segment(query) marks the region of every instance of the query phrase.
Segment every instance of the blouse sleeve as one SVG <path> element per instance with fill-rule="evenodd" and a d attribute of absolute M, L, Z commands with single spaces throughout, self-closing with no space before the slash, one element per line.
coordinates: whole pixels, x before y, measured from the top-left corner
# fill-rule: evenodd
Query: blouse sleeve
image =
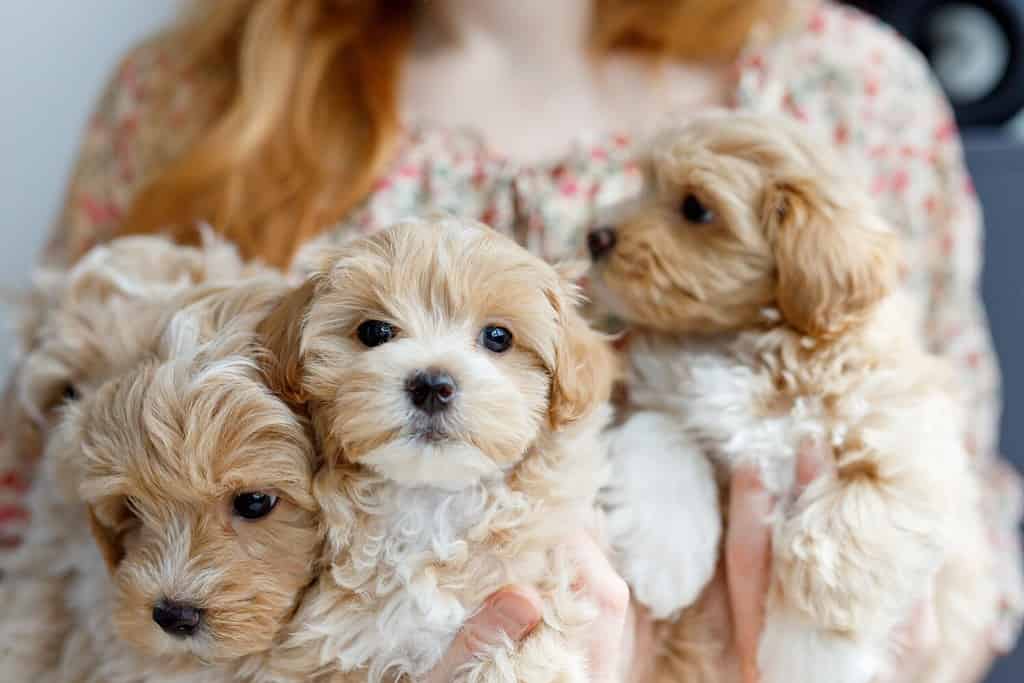
<path fill-rule="evenodd" d="M 921 219 L 932 223 L 928 240 L 930 297 L 926 318 L 926 332 L 934 350 L 952 362 L 969 411 L 966 444 L 988 486 L 983 502 L 997 552 L 999 579 L 1003 592 L 1001 619 L 994 627 L 995 647 L 1007 651 L 1013 648 L 1019 634 L 1024 613 L 1024 576 L 1019 528 L 1021 520 L 1021 480 L 1012 466 L 998 455 L 999 425 L 1001 409 L 1000 374 L 981 297 L 979 280 L 982 266 L 983 215 L 963 159 L 962 147 L 947 101 L 929 76 L 922 91 L 921 111 L 934 112 L 929 124 L 932 142 L 924 168 L 915 169 L 927 191 Z"/>
<path fill-rule="evenodd" d="M 137 191 L 165 147 L 178 136 L 173 127 L 156 124 L 153 118 L 157 108 L 153 106 L 168 68 L 167 57 L 158 37 L 142 44 L 124 56 L 104 89 L 97 105 L 86 125 L 59 217 L 42 255 L 43 262 L 49 265 L 66 266 L 95 244 L 113 236 Z"/>
<path fill-rule="evenodd" d="M 843 152 L 850 168 L 863 175 L 886 220 L 904 236 L 906 242 L 904 285 L 919 307 L 922 334 L 931 350 L 949 360 L 969 418 L 963 440 L 986 482 L 984 507 L 997 550 L 1005 620 L 998 627 L 1005 645 L 1013 645 L 1024 609 L 1024 598 L 1019 531 L 1021 482 L 1011 466 L 998 456 L 998 428 L 1001 404 L 999 371 L 980 294 L 983 228 L 981 209 L 969 177 L 952 111 L 923 57 L 892 30 L 856 10 L 825 2 L 800 31 L 772 48 L 747 55 L 741 69 L 738 106 L 780 111 L 805 123 Z"/>

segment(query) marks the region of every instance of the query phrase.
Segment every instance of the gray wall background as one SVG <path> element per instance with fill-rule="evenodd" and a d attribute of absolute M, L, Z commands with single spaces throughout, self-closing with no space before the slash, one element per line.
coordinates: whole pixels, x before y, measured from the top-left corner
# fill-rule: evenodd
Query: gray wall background
<path fill-rule="evenodd" d="M 81 130 L 105 80 L 119 55 L 131 45 L 171 19 L 179 3 L 174 0 L 37 0 L 32 2 L 0 1 L 0 86 L 3 90 L 0 129 L 0 287 L 23 283 L 56 215 Z M 1003 451 L 1024 470 L 1024 424 L 1020 423 L 1024 396 L 1024 278 L 1020 262 L 1024 249 L 1024 145 L 1011 143 L 1006 136 L 968 132 L 968 159 L 986 209 L 987 235 L 984 292 L 1006 382 L 1006 406 L 1002 436 Z M 1024 652 L 1019 647 L 1016 655 L 1001 662 L 989 683 L 1020 683 L 1024 678 Z M 0 330 L 0 376 L 5 376 L 10 338 L 6 328 Z"/>
<path fill-rule="evenodd" d="M 1024 472 L 1024 424 L 1021 420 L 1024 407 L 1024 272 L 1020 260 L 1024 252 L 1024 142 L 997 131 L 966 131 L 965 136 L 967 158 L 985 213 L 986 224 L 985 267 L 982 280 L 983 294 L 1004 379 L 1004 409 L 1001 434 L 1001 451 L 1015 463 L 1019 471 Z M 1024 645 L 1018 645 L 1015 652 L 998 663 L 987 683 L 1021 683 L 1024 679 Z"/>
<path fill-rule="evenodd" d="M 77 141 L 95 101 L 118 58 L 131 45 L 171 19 L 179 3 L 174 0 L 3 0 L 0 4 L 0 186 L 0 288 L 24 283 L 38 252 L 58 212 L 66 179 L 77 147 Z M 0 377 L 5 377 L 11 340 L 4 312 L 0 332 Z"/>

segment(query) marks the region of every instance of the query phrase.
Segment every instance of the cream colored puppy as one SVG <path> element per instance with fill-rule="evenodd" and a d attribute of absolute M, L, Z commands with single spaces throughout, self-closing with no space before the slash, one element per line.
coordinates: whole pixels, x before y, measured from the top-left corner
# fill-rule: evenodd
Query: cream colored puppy
<path fill-rule="evenodd" d="M 461 626 L 493 591 L 513 581 L 537 586 L 545 602 L 544 622 L 516 648 L 509 642 L 460 671 L 460 681 L 584 681 L 587 664 L 571 638 L 596 612 L 572 587 L 574 573 L 557 546 L 566 529 L 591 520 L 596 492 L 605 480 L 605 456 L 600 436 L 607 417 L 611 380 L 610 355 L 601 337 L 577 313 L 577 290 L 552 268 L 505 237 L 477 223 L 441 218 L 402 224 L 328 254 L 320 271 L 267 324 L 277 358 L 292 359 L 281 366 L 278 390 L 307 403 L 327 462 L 315 485 L 328 532 L 324 571 L 296 617 L 282 665 L 291 670 L 345 670 L 371 682 L 402 675 L 417 678 L 433 668 Z"/>
<path fill-rule="evenodd" d="M 264 673 L 265 660 L 314 575 L 322 537 L 311 483 L 318 462 L 308 421 L 268 389 L 264 379 L 269 356 L 253 330 L 288 289 L 283 283 L 270 281 L 217 290 L 173 316 L 153 348 L 136 366 L 99 385 L 66 408 L 46 447 L 43 475 L 32 491 L 33 523 L 23 548 L 8 565 L 14 601 L 11 618 L 4 621 L 3 671 L 34 673 L 25 680 L 132 682 L 177 681 L 274 680 Z M 45 631 L 52 637 L 41 661 L 27 662 L 14 645 Z M 38 622 L 45 609 L 52 621 Z"/>
<path fill-rule="evenodd" d="M 289 513 L 278 513 L 276 525 L 225 527 L 211 514 L 199 530 L 188 526 L 188 513 L 208 512 L 226 478 L 239 487 L 254 479 L 254 464 L 237 461 L 250 445 L 249 458 L 259 458 L 263 442 L 282 458 L 289 452 L 274 440 L 291 439 L 303 462 L 293 468 L 302 471 L 312 457 L 307 437 L 288 436 L 285 426 L 302 433 L 304 422 L 265 390 L 259 369 L 270 359 L 256 344 L 252 329 L 287 289 L 282 279 L 257 266 L 244 266 L 232 249 L 221 243 L 207 243 L 202 249 L 180 248 L 160 238 L 128 238 L 94 250 L 65 276 L 47 278 L 34 293 L 54 306 L 39 320 L 15 377 L 21 400 L 12 419 L 32 440 L 12 442 L 26 458 L 29 445 L 46 453 L 29 497 L 31 523 L 21 547 L 1 559 L 4 612 L 0 617 L 0 670 L 12 680 L 63 681 L 224 680 L 224 667 L 211 669 L 203 664 L 247 663 L 255 652 L 265 650 L 297 599 L 298 588 L 311 580 L 301 544 L 275 551 L 263 533 L 282 540 L 310 534 Z M 174 622 L 176 598 L 148 595 L 159 588 L 184 592 L 201 583 L 209 592 L 196 596 L 197 637 L 185 638 L 186 624 Z M 284 477 L 279 485 L 309 508 L 309 473 L 303 498 L 301 477 Z M 244 410 L 231 403 L 250 403 L 251 423 L 270 419 L 265 435 L 244 432 Z M 113 507 L 131 497 L 131 508 L 113 528 Z M 259 272 L 264 277 L 237 287 L 209 283 L 250 277 Z M 219 478 L 202 491 L 186 485 L 191 476 L 197 485 L 204 475 Z M 141 515 L 147 494 L 164 496 Z M 137 488 L 118 498 L 117 480 Z M 266 478 L 279 476 L 268 456 Z M 232 415 L 229 422 L 215 422 L 221 410 Z M 190 555 L 174 565 L 174 549 Z M 217 547 L 216 552 L 200 546 L 204 537 Z M 219 347 L 206 341 L 227 333 Z M 232 629 L 223 623 L 244 619 Z M 246 590 L 248 580 L 260 589 Z M 224 401 L 211 406 L 215 394 Z"/>
<path fill-rule="evenodd" d="M 781 507 L 773 519 L 772 582 L 759 661 L 765 683 L 804 681 L 864 683 L 882 669 L 891 648 L 890 633 L 934 582 L 943 643 L 950 662 L 963 661 L 955 652 L 977 644 L 996 607 L 988 574 L 990 559 L 978 508 L 978 486 L 962 442 L 962 408 L 950 390 L 948 369 L 921 346 L 917 312 L 893 291 L 899 244 L 860 187 L 846 178 L 828 152 L 788 121 L 760 115 L 730 114 L 703 117 L 665 134 L 652 149 L 652 194 L 620 210 L 615 221 L 589 234 L 596 298 L 634 326 L 630 348 L 632 416 L 615 436 L 616 487 L 610 525 L 623 559 L 621 566 L 641 599 L 666 618 L 692 602 L 713 573 L 721 526 L 711 460 L 724 468 L 755 463 Z M 795 455 L 801 441 L 815 437 L 834 448 L 836 470 L 792 500 Z M 939 664 L 929 680 L 948 680 Z"/>
<path fill-rule="evenodd" d="M 63 404 L 75 400 L 93 385 L 133 365 L 139 356 L 140 336 L 157 326 L 151 314 L 164 315 L 153 303 L 171 298 L 201 283 L 228 282 L 266 271 L 257 265 L 245 265 L 234 248 L 206 232 L 202 248 L 181 247 L 162 237 L 125 237 L 94 248 L 68 271 L 41 268 L 33 274 L 31 287 L 18 297 L 14 311 L 17 346 L 10 383 L 13 394 L 3 405 L 0 430 L 9 437 L 0 450 L 0 475 L 16 476 L 27 484 L 44 447 L 46 434 L 53 425 Z"/>

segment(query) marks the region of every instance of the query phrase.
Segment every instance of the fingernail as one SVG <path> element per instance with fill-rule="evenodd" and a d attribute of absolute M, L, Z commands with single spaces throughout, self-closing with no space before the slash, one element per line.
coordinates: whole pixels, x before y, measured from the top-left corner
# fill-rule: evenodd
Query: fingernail
<path fill-rule="evenodd" d="M 508 637 L 515 641 L 522 639 L 531 631 L 536 624 L 539 616 L 537 608 L 527 598 L 515 593 L 507 593 L 498 597 L 492 605 L 493 610 L 497 614 L 499 625 Z"/>

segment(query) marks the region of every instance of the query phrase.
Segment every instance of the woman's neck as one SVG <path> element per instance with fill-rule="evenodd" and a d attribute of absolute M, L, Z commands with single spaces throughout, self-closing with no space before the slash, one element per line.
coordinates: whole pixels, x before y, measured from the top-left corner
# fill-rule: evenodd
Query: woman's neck
<path fill-rule="evenodd" d="M 466 50 L 496 53 L 522 62 L 545 65 L 579 61 L 586 53 L 591 19 L 591 0 L 432 0 L 424 4 L 424 24 L 444 40 Z"/>

